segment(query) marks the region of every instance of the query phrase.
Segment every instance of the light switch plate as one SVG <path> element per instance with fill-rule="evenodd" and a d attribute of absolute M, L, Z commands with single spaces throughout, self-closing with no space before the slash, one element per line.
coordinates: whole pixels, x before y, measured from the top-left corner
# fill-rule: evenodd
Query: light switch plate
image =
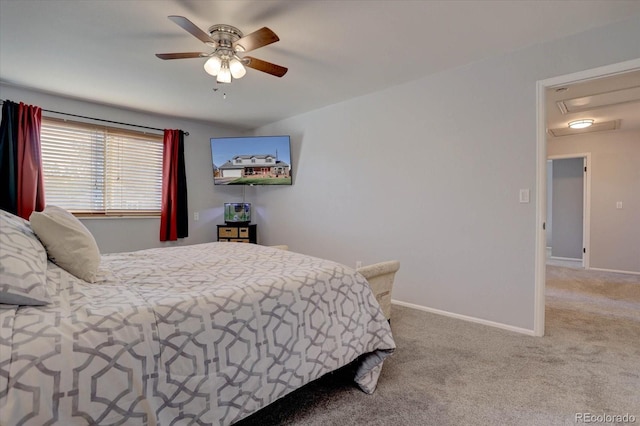
<path fill-rule="evenodd" d="M 530 190 L 528 189 L 520 189 L 519 194 L 519 202 L 522 203 L 529 203 L 530 201 Z"/>

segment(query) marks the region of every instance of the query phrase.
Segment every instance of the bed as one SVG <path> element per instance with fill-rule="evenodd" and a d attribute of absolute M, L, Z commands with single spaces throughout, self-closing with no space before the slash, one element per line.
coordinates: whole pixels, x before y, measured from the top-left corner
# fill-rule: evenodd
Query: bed
<path fill-rule="evenodd" d="M 30 223 L 0 210 L 2 225 L 0 297 L 5 298 L 0 306 L 0 423 L 4 425 L 87 424 L 113 425 L 232 424 L 311 381 L 351 363 L 356 367 L 355 382 L 366 393 L 374 392 L 384 359 L 394 351 L 395 344 L 388 324 L 364 277 L 349 267 L 333 262 L 272 247 L 235 243 L 211 243 L 101 255 L 97 271 L 90 281 L 80 278 L 50 259 L 53 249 L 34 233 Z M 30 281 L 43 284 L 25 286 Z"/>

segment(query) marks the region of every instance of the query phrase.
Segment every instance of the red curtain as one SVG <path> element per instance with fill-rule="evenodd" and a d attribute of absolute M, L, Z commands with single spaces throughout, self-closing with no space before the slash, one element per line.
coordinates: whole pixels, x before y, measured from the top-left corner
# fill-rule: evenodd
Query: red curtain
<path fill-rule="evenodd" d="M 33 211 L 43 211 L 45 204 L 40 136 L 41 126 L 41 107 L 26 105 L 20 102 L 18 114 L 18 171 L 17 214 L 27 220 Z"/>
<path fill-rule="evenodd" d="M 40 139 L 41 119 L 42 111 L 40 107 L 27 105 L 22 102 L 18 104 L 10 101 L 4 101 L 0 140 L 0 174 L 2 178 L 2 208 L 28 220 L 34 210 L 40 211 L 44 209 L 45 203 Z"/>
<path fill-rule="evenodd" d="M 186 178 L 184 156 L 184 131 L 165 129 L 164 134 L 163 161 L 162 194 L 160 236 L 160 241 L 174 241 L 188 236 L 188 219 Z"/>

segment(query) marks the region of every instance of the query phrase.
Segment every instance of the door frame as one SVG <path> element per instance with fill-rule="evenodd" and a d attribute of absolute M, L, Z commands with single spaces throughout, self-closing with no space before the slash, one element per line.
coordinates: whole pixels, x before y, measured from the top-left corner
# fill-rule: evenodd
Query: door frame
<path fill-rule="evenodd" d="M 581 158 L 583 159 L 583 165 L 586 169 L 583 175 L 583 195 L 582 218 L 583 227 L 582 232 L 583 237 L 582 242 L 583 251 L 582 260 L 582 267 L 589 270 L 590 260 L 590 234 L 591 200 L 591 153 L 586 153 L 576 153 L 547 156 L 548 161 L 549 160 L 572 159 Z M 549 183 L 547 181 L 545 187 L 545 192 Z"/>
<path fill-rule="evenodd" d="M 544 227 L 546 220 L 546 165 L 547 157 L 545 92 L 548 88 L 590 80 L 640 69 L 640 58 L 631 60 L 537 81 L 536 86 L 536 184 L 537 191 L 536 200 L 535 242 L 536 246 L 534 263 L 535 267 L 534 276 L 534 336 L 543 336 L 545 327 L 546 241 L 546 236 Z"/>

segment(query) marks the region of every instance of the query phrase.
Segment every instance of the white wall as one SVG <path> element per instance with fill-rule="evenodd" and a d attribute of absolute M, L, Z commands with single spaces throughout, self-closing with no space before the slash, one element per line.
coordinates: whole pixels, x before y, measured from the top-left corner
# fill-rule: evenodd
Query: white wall
<path fill-rule="evenodd" d="M 591 152 L 591 188 L 590 267 L 602 269 L 640 273 L 640 131 L 614 131 L 548 139 L 547 155 L 560 155 Z M 623 209 L 617 209 L 615 204 L 619 201 L 623 203 Z"/>
<path fill-rule="evenodd" d="M 287 243 L 294 250 L 335 260 L 350 265 L 361 259 L 365 264 L 390 259 L 399 259 L 401 263 L 392 298 L 432 309 L 498 323 L 518 329 L 534 330 L 534 279 L 536 172 L 536 81 L 640 57 L 640 19 L 634 19 L 550 43 L 533 46 L 511 54 L 482 61 L 265 126 L 256 131 L 261 134 L 292 134 L 294 183 L 290 188 L 256 188 L 253 202 L 260 210 L 258 221 L 261 238 L 265 244 Z M 520 188 L 531 188 L 531 203 L 519 204 L 518 195 Z"/>
<path fill-rule="evenodd" d="M 158 128 L 179 128 L 190 133 L 185 139 L 185 155 L 189 214 L 189 237 L 175 242 L 160 243 L 159 238 L 160 218 L 110 219 L 81 219 L 95 237 L 102 253 L 127 251 L 171 245 L 180 245 L 202 243 L 216 240 L 216 224 L 223 223 L 223 203 L 241 200 L 241 189 L 218 187 L 214 190 L 210 146 L 209 138 L 217 136 L 238 136 L 239 131 L 202 122 L 178 119 L 115 108 L 108 106 L 74 100 L 0 84 L 0 98 L 39 106 L 44 109 Z M 195 222 L 192 215 L 197 210 L 200 214 L 200 220 Z M 44 111 L 43 116 L 55 116 Z M 61 118 L 65 116 L 54 115 Z"/>

